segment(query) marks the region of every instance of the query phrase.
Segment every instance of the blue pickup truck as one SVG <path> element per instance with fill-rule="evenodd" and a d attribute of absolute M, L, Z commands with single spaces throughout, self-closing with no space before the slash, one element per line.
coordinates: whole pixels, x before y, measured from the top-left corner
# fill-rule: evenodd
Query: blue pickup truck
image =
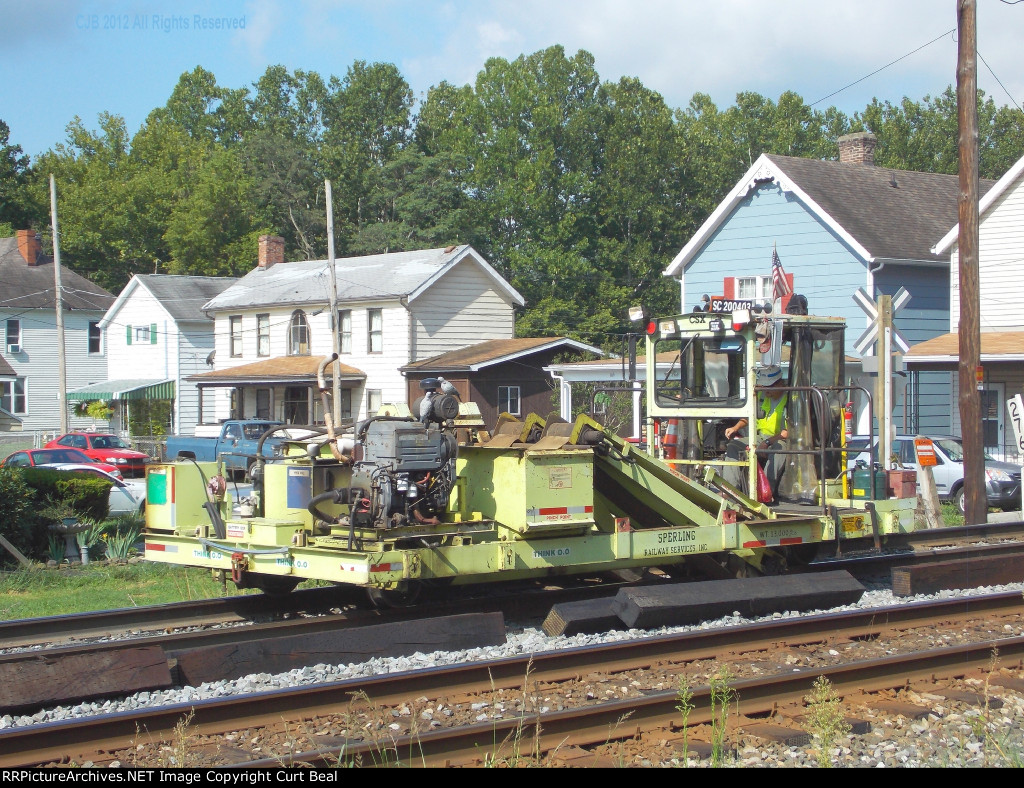
<path fill-rule="evenodd" d="M 250 468 L 256 463 L 257 451 L 260 439 L 267 431 L 282 426 L 281 422 L 262 420 L 228 420 L 214 427 L 197 427 L 195 436 L 170 436 L 166 442 L 166 455 L 169 460 L 192 458 L 198 461 L 210 461 L 223 460 L 227 472 L 249 475 Z M 266 457 L 273 456 L 276 449 L 286 438 L 282 431 L 264 441 L 261 453 Z M 214 435 L 202 435 L 203 431 L 214 430 Z"/>

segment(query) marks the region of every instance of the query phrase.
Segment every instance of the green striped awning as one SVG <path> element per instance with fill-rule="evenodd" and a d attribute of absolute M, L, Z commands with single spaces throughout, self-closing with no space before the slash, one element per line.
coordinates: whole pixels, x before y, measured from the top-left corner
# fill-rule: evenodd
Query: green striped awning
<path fill-rule="evenodd" d="M 162 400 L 175 398 L 175 382 L 171 380 L 132 379 L 113 380 L 92 384 L 67 393 L 67 400 L 85 401 L 140 400 Z"/>

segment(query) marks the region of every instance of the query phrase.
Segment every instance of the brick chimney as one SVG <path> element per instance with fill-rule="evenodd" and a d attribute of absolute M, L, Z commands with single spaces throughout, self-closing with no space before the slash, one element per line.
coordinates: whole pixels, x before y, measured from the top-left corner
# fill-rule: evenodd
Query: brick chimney
<path fill-rule="evenodd" d="M 840 163 L 859 164 L 874 166 L 874 152 L 877 142 L 875 135 L 869 132 L 857 132 L 843 136 L 838 139 Z"/>
<path fill-rule="evenodd" d="M 258 267 L 265 270 L 270 268 L 275 264 L 284 262 L 284 238 L 280 236 L 268 235 L 261 235 L 258 240 Z"/>
<path fill-rule="evenodd" d="M 41 246 L 38 234 L 32 230 L 17 230 L 17 239 L 19 251 L 29 266 L 35 266 L 42 262 Z"/>

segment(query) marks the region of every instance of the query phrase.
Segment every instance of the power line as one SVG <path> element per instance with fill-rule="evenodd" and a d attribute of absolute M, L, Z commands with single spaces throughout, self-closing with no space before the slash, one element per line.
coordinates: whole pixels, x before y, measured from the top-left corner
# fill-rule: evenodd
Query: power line
<path fill-rule="evenodd" d="M 816 101 L 808 106 L 812 107 L 877 74 L 936 42 L 948 35 L 955 32 L 956 28 L 953 28 L 944 32 L 935 38 L 900 57 L 892 61 L 884 66 Z"/>

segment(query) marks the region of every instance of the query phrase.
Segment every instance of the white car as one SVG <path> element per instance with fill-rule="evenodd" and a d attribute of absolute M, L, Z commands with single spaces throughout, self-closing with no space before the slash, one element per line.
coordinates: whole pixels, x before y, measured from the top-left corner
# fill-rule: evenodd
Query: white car
<path fill-rule="evenodd" d="M 90 474 L 108 480 L 112 484 L 109 495 L 109 517 L 115 517 L 125 515 L 143 515 L 145 507 L 145 487 L 141 485 L 131 485 L 93 465 L 74 463 L 56 463 L 35 467 L 43 467 L 70 472 Z"/>

